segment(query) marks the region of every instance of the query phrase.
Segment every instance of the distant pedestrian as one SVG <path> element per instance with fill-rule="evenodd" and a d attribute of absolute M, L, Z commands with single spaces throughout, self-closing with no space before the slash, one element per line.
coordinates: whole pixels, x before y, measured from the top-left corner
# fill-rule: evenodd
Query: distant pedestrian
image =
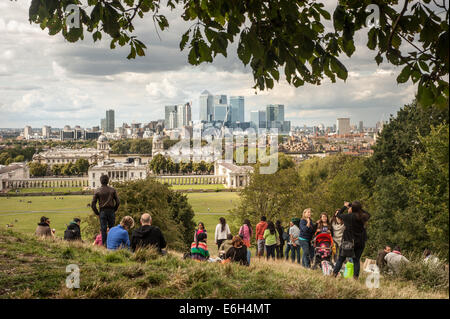
<path fill-rule="evenodd" d="M 108 175 L 102 175 L 100 178 L 101 186 L 95 191 L 91 205 L 92 209 L 97 216 L 99 216 L 103 245 L 107 246 L 106 245 L 107 241 L 107 228 L 113 229 L 115 222 L 115 214 L 118 208 L 120 203 L 116 190 L 112 187 L 108 186 L 109 179 Z M 99 209 L 97 209 L 97 202 L 99 202 Z"/>
<path fill-rule="evenodd" d="M 311 242 L 314 232 L 314 225 L 311 218 L 311 210 L 312 209 L 308 208 L 303 211 L 302 218 L 300 222 L 300 231 L 299 240 L 300 246 L 302 250 L 302 265 L 308 269 L 313 258 L 314 252 Z"/>
<path fill-rule="evenodd" d="M 50 219 L 44 216 L 42 216 L 35 231 L 35 235 L 41 237 L 47 238 L 48 237 L 54 238 L 55 236 L 55 230 L 50 228 Z"/>
<path fill-rule="evenodd" d="M 277 237 L 279 237 L 279 235 L 277 231 L 273 222 L 269 221 L 267 224 L 267 227 L 265 231 L 263 236 L 265 241 L 266 255 L 267 261 L 271 256 L 273 260 L 274 258 L 275 260 L 275 251 L 277 243 L 278 242 Z"/>
<path fill-rule="evenodd" d="M 298 218 L 292 218 L 290 223 L 291 227 L 289 229 L 289 244 L 291 252 L 291 261 L 295 263 L 295 259 L 297 259 L 297 263 L 300 264 L 300 247 L 301 249 L 299 237 L 300 235 L 300 219 Z M 288 258 L 288 249 L 286 255 L 286 261 Z"/>
<path fill-rule="evenodd" d="M 219 224 L 217 224 L 215 231 L 215 242 L 219 250 L 222 243 L 222 242 L 226 240 L 228 236 L 228 234 L 231 234 L 230 228 L 226 222 L 225 218 L 221 217 L 219 219 Z"/>
<path fill-rule="evenodd" d="M 339 218 L 343 220 L 345 227 L 339 256 L 334 269 L 334 276 L 338 275 L 342 266 L 342 265 L 347 257 L 351 257 L 354 265 L 354 271 L 353 275 L 354 279 L 358 279 L 360 271 L 360 259 L 364 249 L 367 238 L 366 227 L 367 223 L 370 218 L 370 214 L 362 209 L 362 205 L 358 200 L 351 203 L 345 201 L 343 206 L 336 215 Z M 344 213 L 348 208 L 348 213 L 344 215 Z M 350 253 L 354 256 L 349 256 Z M 351 249 L 352 245 L 354 249 Z"/>
<path fill-rule="evenodd" d="M 81 221 L 79 218 L 74 218 L 67 227 L 67 228 L 64 233 L 64 239 L 68 241 L 82 240 L 81 239 L 81 231 L 80 227 Z"/>
<path fill-rule="evenodd" d="M 128 231 L 135 226 L 134 219 L 130 216 L 126 216 L 122 218 L 122 219 L 119 225 L 111 228 L 108 234 L 107 241 L 107 249 L 112 250 L 116 250 L 122 248 L 130 248 L 130 241 Z"/>
<path fill-rule="evenodd" d="M 240 227 L 239 231 L 239 235 L 243 240 L 244 244 L 249 248 L 251 244 L 250 245 L 252 234 L 253 236 L 253 230 L 250 222 L 249 219 L 245 219 L 244 222 L 244 224 Z"/>
<path fill-rule="evenodd" d="M 257 256 L 259 257 L 264 256 L 265 244 L 264 233 L 268 225 L 266 221 L 266 216 L 262 216 L 260 222 L 256 225 L 256 229 L 255 233 L 257 244 Z"/>
<path fill-rule="evenodd" d="M 284 237 L 284 233 L 285 233 L 284 229 L 281 224 L 281 220 L 277 220 L 275 224 L 275 227 L 278 233 L 279 237 L 279 242 L 280 244 L 276 246 L 276 258 L 278 259 L 282 259 L 283 257 L 283 251 L 285 242 Z"/>
<path fill-rule="evenodd" d="M 339 210 L 336 210 L 336 211 L 331 220 L 330 225 L 331 223 L 332 234 L 334 246 L 334 250 L 335 252 L 333 258 L 334 256 L 334 262 L 336 262 L 339 255 L 339 251 L 341 246 L 343 234 L 344 232 L 345 226 L 342 220 L 336 216 Z"/>
<path fill-rule="evenodd" d="M 199 222 L 198 224 L 198 228 L 195 230 L 194 237 L 194 241 L 196 241 L 196 236 L 200 233 L 205 232 L 205 233 L 207 232 L 203 222 Z"/>

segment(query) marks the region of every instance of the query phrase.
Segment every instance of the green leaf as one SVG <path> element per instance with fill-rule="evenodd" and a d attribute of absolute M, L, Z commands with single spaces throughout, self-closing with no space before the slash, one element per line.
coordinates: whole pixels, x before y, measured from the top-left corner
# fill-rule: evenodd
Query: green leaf
<path fill-rule="evenodd" d="M 183 51 L 189 39 L 189 36 L 190 30 L 189 30 L 183 34 L 182 39 L 180 43 L 180 50 Z"/>
<path fill-rule="evenodd" d="M 397 79 L 397 83 L 403 83 L 407 82 L 411 74 L 411 67 L 408 65 L 404 67 L 401 72 L 398 76 Z"/>
<path fill-rule="evenodd" d="M 331 70 L 341 79 L 346 80 L 348 75 L 348 72 L 346 68 L 336 57 L 332 56 L 330 58 L 330 62 Z"/>
<path fill-rule="evenodd" d="M 344 23 L 346 14 L 345 11 L 344 7 L 340 5 L 338 5 L 335 10 L 333 14 L 333 21 L 334 27 L 336 31 L 342 31 L 344 27 Z"/>
<path fill-rule="evenodd" d="M 368 39 L 367 46 L 370 50 L 374 50 L 376 48 L 377 42 L 377 29 L 372 27 L 368 34 Z"/>
<path fill-rule="evenodd" d="M 375 58 L 375 60 L 377 64 L 378 65 L 379 65 L 383 62 L 383 58 L 380 53 L 378 53 Z"/>

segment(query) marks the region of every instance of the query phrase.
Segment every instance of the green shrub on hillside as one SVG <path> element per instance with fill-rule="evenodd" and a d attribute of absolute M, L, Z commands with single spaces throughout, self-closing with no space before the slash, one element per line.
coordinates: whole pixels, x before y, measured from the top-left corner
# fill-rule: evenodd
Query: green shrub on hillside
<path fill-rule="evenodd" d="M 165 185 L 158 182 L 153 179 L 149 178 L 144 180 L 127 181 L 122 183 L 117 183 L 113 185 L 117 190 L 120 201 L 120 205 L 116 215 L 116 224 L 119 224 L 122 218 L 128 215 L 134 218 L 135 224 L 135 228 L 140 227 L 140 218 L 143 213 L 149 213 L 152 217 L 152 224 L 159 227 L 163 233 L 168 245 L 171 249 L 184 250 L 189 246 L 192 240 L 195 228 L 195 224 L 193 220 L 194 213 L 185 195 L 172 190 Z M 87 219 L 87 227 L 86 232 L 93 236 L 100 232 L 99 218 L 92 213 Z"/>

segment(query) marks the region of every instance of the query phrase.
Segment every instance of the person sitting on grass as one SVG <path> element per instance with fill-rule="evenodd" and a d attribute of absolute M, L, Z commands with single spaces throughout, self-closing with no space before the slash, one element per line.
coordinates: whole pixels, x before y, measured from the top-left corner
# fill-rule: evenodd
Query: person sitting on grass
<path fill-rule="evenodd" d="M 207 246 L 207 237 L 206 233 L 202 232 L 202 233 L 198 234 L 196 239 L 198 239 L 196 241 L 191 244 L 191 253 L 190 258 L 199 261 L 205 261 L 209 259 L 210 255 Z"/>
<path fill-rule="evenodd" d="M 386 262 L 387 266 L 387 268 L 395 273 L 396 273 L 400 270 L 401 266 L 407 263 L 409 263 L 409 260 L 405 257 L 402 254 L 399 246 L 396 246 L 392 252 L 387 253 L 385 257 L 384 258 Z"/>
<path fill-rule="evenodd" d="M 144 212 L 140 219 L 141 227 L 133 231 L 131 239 L 131 248 L 133 252 L 139 247 L 143 247 L 152 246 L 156 248 L 160 254 L 165 254 L 162 249 L 166 247 L 166 242 L 164 237 L 160 229 L 156 226 L 152 226 L 152 218 L 150 214 Z"/>
<path fill-rule="evenodd" d="M 81 231 L 80 227 L 81 221 L 79 218 L 74 218 L 67 227 L 67 228 L 64 233 L 64 239 L 68 241 L 82 240 L 81 239 Z"/>
<path fill-rule="evenodd" d="M 384 249 L 379 251 L 377 256 L 376 263 L 377 267 L 378 267 L 380 272 L 382 272 L 385 270 L 386 264 L 385 256 L 389 253 L 391 252 L 391 247 L 387 245 L 386 245 Z"/>
<path fill-rule="evenodd" d="M 116 250 L 125 247 L 129 249 L 130 247 L 130 243 L 128 231 L 135 226 L 134 219 L 130 216 L 126 216 L 122 218 L 122 219 L 119 225 L 111 228 L 108 234 L 107 238 L 107 242 L 106 242 L 108 250 Z"/>
<path fill-rule="evenodd" d="M 249 266 L 249 263 L 247 251 L 247 247 L 244 243 L 244 242 L 240 236 L 234 236 L 232 240 L 232 247 L 228 249 L 227 253 L 225 255 L 225 259 L 230 259 L 231 262 L 237 262 L 241 264 L 242 265 Z"/>
<path fill-rule="evenodd" d="M 224 242 L 223 241 L 219 249 L 219 256 L 221 257 L 225 256 L 225 255 L 229 249 L 233 246 L 233 235 L 228 233 L 227 238 Z"/>
<path fill-rule="evenodd" d="M 50 219 L 44 216 L 42 216 L 35 231 L 35 235 L 41 237 L 45 238 L 50 237 L 54 238 L 55 236 L 55 230 L 50 228 Z"/>

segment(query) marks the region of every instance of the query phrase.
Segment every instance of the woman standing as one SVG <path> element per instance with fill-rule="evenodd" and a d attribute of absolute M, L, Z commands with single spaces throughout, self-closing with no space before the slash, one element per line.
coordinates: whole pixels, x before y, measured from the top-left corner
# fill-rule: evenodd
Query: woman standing
<path fill-rule="evenodd" d="M 321 233 L 327 233 L 332 234 L 331 227 L 331 226 L 329 222 L 328 215 L 324 212 L 322 212 L 318 221 L 317 222 L 317 226 L 316 231 L 314 235 L 315 236 Z"/>
<path fill-rule="evenodd" d="M 195 242 L 198 235 L 199 234 L 205 232 L 203 233 L 207 233 L 206 230 L 206 229 L 203 222 L 199 222 L 198 224 L 198 228 L 195 230 L 194 239 Z"/>
<path fill-rule="evenodd" d="M 284 232 L 284 228 L 282 227 L 281 222 L 280 220 L 277 220 L 275 224 L 277 232 L 278 232 L 279 236 L 279 242 L 280 244 L 276 246 L 276 258 L 278 259 L 282 259 L 283 257 L 283 250 L 285 241 L 283 237 Z"/>
<path fill-rule="evenodd" d="M 279 237 L 279 235 L 276 229 L 274 224 L 271 220 L 270 222 L 269 220 L 267 228 L 264 232 L 265 247 L 265 249 L 266 247 L 267 261 L 271 255 L 273 260 L 274 258 L 275 260 L 275 250 L 277 243 L 277 237 Z"/>
<path fill-rule="evenodd" d="M 239 232 L 238 234 L 240 235 L 246 247 L 250 248 L 250 243 L 253 232 L 251 224 L 249 220 L 250 219 L 245 219 L 244 222 L 244 224 L 240 227 Z"/>
<path fill-rule="evenodd" d="M 367 238 L 367 235 L 365 227 L 367 222 L 370 218 L 370 214 L 362 209 L 362 204 L 358 201 L 351 202 L 353 203 L 344 202 L 344 206 L 336 213 L 336 217 L 340 218 L 343 220 L 345 227 L 342 240 L 340 254 L 334 269 L 334 277 L 338 275 L 343 263 L 348 256 L 344 256 L 343 252 L 349 253 L 343 250 L 344 246 L 344 242 L 353 243 L 353 252 L 354 276 L 353 274 L 354 279 L 358 279 L 360 270 L 360 258 L 363 252 Z M 344 215 L 344 213 L 347 208 L 349 213 Z"/>
<path fill-rule="evenodd" d="M 220 216 L 219 221 L 221 223 L 217 224 L 215 231 L 215 242 L 218 247 L 219 250 L 222 243 L 222 242 L 226 240 L 228 236 L 228 234 L 231 234 L 230 228 L 226 222 L 225 218 L 221 217 Z"/>
<path fill-rule="evenodd" d="M 314 232 L 314 225 L 311 219 L 311 210 L 312 209 L 308 208 L 303 211 L 302 218 L 300 222 L 300 233 L 299 238 L 300 246 L 303 252 L 302 261 L 302 265 L 307 268 L 310 268 L 310 263 L 313 257 L 314 251 L 311 242 Z"/>
<path fill-rule="evenodd" d="M 345 227 L 343 222 L 344 221 L 335 215 L 340 211 L 338 210 L 337 209 L 331 220 L 331 225 L 333 237 L 333 240 L 335 247 L 334 263 L 336 263 L 337 259 L 339 255 L 339 248 L 340 250 L 343 234 Z"/>

